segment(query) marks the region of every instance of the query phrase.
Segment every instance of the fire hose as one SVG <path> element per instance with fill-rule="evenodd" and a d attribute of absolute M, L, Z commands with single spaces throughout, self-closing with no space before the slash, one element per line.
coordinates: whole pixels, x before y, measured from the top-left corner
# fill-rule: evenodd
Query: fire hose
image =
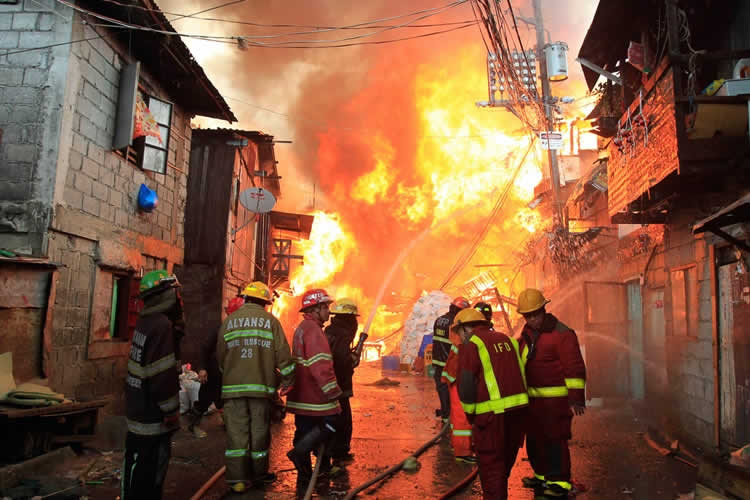
<path fill-rule="evenodd" d="M 343 500 L 352 500 L 358 493 L 363 491 L 373 485 L 389 477 L 402 469 L 405 462 L 410 458 L 416 458 L 429 448 L 438 442 L 442 436 L 446 433 L 449 428 L 449 424 L 445 424 L 438 434 L 424 444 L 412 454 L 404 460 L 393 466 L 377 476 L 358 486 L 349 492 Z"/>
<path fill-rule="evenodd" d="M 472 482 L 477 476 L 479 471 L 477 466 L 472 472 L 458 483 L 451 488 L 450 490 L 438 497 L 438 500 L 446 500 L 450 498 L 456 494 L 462 489 Z"/>
<path fill-rule="evenodd" d="M 314 470 L 310 481 L 307 488 L 306 492 L 304 496 L 304 500 L 309 500 L 312 496 L 317 480 L 321 466 L 321 464 L 324 458 L 325 445 L 321 444 L 318 450 L 318 454 Z"/>

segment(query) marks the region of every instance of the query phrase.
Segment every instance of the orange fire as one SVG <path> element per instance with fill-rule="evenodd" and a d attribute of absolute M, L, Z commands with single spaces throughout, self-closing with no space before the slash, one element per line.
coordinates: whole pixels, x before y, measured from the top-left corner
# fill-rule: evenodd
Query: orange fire
<path fill-rule="evenodd" d="M 482 232 L 493 206 L 507 186 L 530 143 L 519 121 L 506 111 L 476 108 L 474 101 L 481 98 L 487 83 L 481 50 L 474 44 L 441 56 L 454 60 L 454 70 L 448 75 L 441 65 L 427 63 L 418 67 L 408 89 L 413 96 L 413 130 L 405 136 L 388 128 L 394 122 L 373 116 L 370 128 L 376 132 L 358 135 L 338 134 L 334 128 L 319 135 L 318 170 L 325 192 L 329 194 L 328 212 L 316 212 L 310 241 L 299 243 L 296 253 L 304 253 L 304 264 L 292 268 L 291 288 L 297 296 L 308 287 L 324 287 L 337 298 L 349 297 L 359 304 L 361 326 L 375 310 L 370 333 L 373 340 L 382 339 L 400 328 L 421 292 L 437 288 L 477 233 Z M 501 293 L 512 294 L 508 284 L 513 268 L 513 253 L 543 224 L 537 213 L 525 207 L 541 179 L 540 154 L 535 150 L 521 167 L 498 218 L 485 227 L 486 238 L 474 256 L 454 278 L 445 292 L 459 294 L 460 285 L 478 273 L 473 264 L 508 263 L 496 273 Z M 374 305 L 375 295 L 396 256 L 422 231 L 432 231 L 404 260 L 380 304 Z M 276 302 L 274 311 L 287 316 L 287 329 L 300 318 L 296 314 L 298 299 L 286 296 Z M 348 107 L 368 106 L 368 96 L 382 94 L 375 79 Z M 388 339 L 386 351 L 396 348 L 400 335 Z M 360 156 L 350 159 L 354 151 Z"/>

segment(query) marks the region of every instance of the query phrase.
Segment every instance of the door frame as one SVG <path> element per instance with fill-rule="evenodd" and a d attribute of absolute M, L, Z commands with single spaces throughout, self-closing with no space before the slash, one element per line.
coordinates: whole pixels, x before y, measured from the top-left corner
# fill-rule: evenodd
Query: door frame
<path fill-rule="evenodd" d="M 714 447 L 718 450 L 721 444 L 721 430 L 720 371 L 719 360 L 720 354 L 718 313 L 719 315 L 718 286 L 718 261 L 716 255 L 716 244 L 710 244 L 708 249 L 709 251 L 710 273 L 711 298 L 712 328 L 712 344 L 713 350 L 712 355 L 713 359 L 714 397 Z"/>

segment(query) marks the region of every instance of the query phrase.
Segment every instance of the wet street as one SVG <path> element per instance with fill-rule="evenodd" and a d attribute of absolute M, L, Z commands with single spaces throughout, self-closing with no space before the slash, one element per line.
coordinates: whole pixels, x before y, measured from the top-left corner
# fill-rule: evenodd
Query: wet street
<path fill-rule="evenodd" d="M 588 499 L 673 499 L 694 489 L 695 469 L 669 457 L 664 457 L 646 444 L 643 433 L 648 429 L 646 423 L 636 417 L 628 405 L 606 406 L 599 408 L 590 408 L 585 416 L 575 419 L 571 447 L 574 480 L 589 488 L 578 497 Z M 352 401 L 354 417 L 354 434 L 352 448 L 356 459 L 346 466 L 342 474 L 333 479 L 327 492 L 315 496 L 322 498 L 342 498 L 346 492 L 400 462 L 439 431 L 438 421 L 433 416 L 437 401 L 432 380 L 424 376 L 380 372 L 380 363 L 360 366 L 355 376 L 355 397 Z M 206 418 L 203 427 L 210 435 L 199 441 L 183 430 L 176 434 L 165 494 L 168 499 L 189 499 L 223 464 L 224 440 L 220 417 L 216 413 Z M 454 462 L 448 439 L 444 439 L 419 457 L 420 469 L 410 473 L 402 471 L 358 496 L 378 499 L 436 498 L 473 471 L 472 467 Z M 271 470 L 278 474 L 278 481 L 263 490 L 254 490 L 241 495 L 230 494 L 222 478 L 204 495 L 205 499 L 234 498 L 292 498 L 295 494 L 295 473 L 285 455 L 291 444 L 294 428 L 292 415 L 287 415 L 285 422 L 274 426 L 271 450 Z M 533 498 L 533 492 L 521 488 L 521 477 L 531 474 L 525 451 L 521 450 L 510 481 L 510 498 Z M 118 493 L 116 481 L 110 480 L 103 485 L 90 487 L 91 498 L 115 498 Z M 482 495 L 478 479 L 454 498 L 476 498 Z M 119 467 L 121 454 L 117 451 L 108 458 L 114 467 Z M 376 385 L 385 376 L 399 385 Z"/>

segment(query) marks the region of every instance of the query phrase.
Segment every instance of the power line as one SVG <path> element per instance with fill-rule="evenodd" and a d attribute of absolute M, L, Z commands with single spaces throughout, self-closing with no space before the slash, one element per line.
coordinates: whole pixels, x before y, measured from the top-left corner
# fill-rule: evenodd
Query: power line
<path fill-rule="evenodd" d="M 511 188 L 514 184 L 517 177 L 524 165 L 529 154 L 532 150 L 536 139 L 536 135 L 531 135 L 530 144 L 508 182 L 504 190 L 498 198 L 490 214 L 487 219 L 483 228 L 477 235 L 472 244 L 463 255 L 459 257 L 440 286 L 440 290 L 444 289 L 467 264 L 475 254 L 479 246 L 489 231 L 491 223 L 495 220 L 506 200 Z"/>
<path fill-rule="evenodd" d="M 301 43 L 337 43 L 360 39 L 373 36 L 395 29 L 407 26 L 416 22 L 441 13 L 464 3 L 469 0 L 458 0 L 443 7 L 433 10 L 429 13 L 416 18 L 416 19 L 394 26 L 385 28 L 369 33 L 347 37 L 335 40 L 316 40 L 302 41 Z M 250 37 L 242 37 L 245 41 L 249 38 L 257 39 L 260 38 L 274 38 L 288 35 L 260 35 Z M 295 43 L 300 43 L 296 41 L 288 41 L 286 42 L 277 42 L 277 45 L 283 45 Z M 315 31 L 301 34 L 317 33 Z M 260 42 L 254 42 L 263 46 L 264 44 Z M 249 43 L 254 44 L 251 40 Z"/>
<path fill-rule="evenodd" d="M 175 21 L 187 18 L 195 18 L 197 15 L 227 7 L 236 4 L 245 2 L 245 0 L 229 0 L 231 1 L 213 7 L 207 8 L 197 12 L 191 14 L 181 15 L 177 15 L 177 17 L 168 20 L 171 24 Z"/>
<path fill-rule="evenodd" d="M 440 7 L 425 9 L 404 14 L 362 22 L 353 25 L 337 26 L 304 25 L 298 24 L 271 24 L 220 18 L 200 17 L 196 17 L 198 13 L 186 15 L 165 11 L 158 9 L 152 9 L 144 6 L 129 4 L 116 0 L 100 0 L 100 2 L 104 2 L 124 7 L 152 12 L 160 12 L 166 15 L 173 15 L 196 20 L 220 22 L 258 27 L 316 29 L 321 31 L 334 30 L 366 29 L 380 27 L 389 27 L 387 26 L 373 26 L 373 24 L 421 14 L 439 9 Z M 411 25 L 408 27 L 434 27 L 442 25 L 459 24 L 464 22 L 455 22 L 453 23 L 448 23 L 417 25 Z"/>
<path fill-rule="evenodd" d="M 331 45 L 315 46 L 303 45 L 295 46 L 287 45 L 283 46 L 273 45 L 259 45 L 249 44 L 255 47 L 260 48 L 291 49 L 310 49 L 333 48 L 352 47 L 356 46 L 389 44 L 391 43 L 422 38 L 443 34 L 474 26 L 477 23 L 471 22 L 472 23 L 452 28 L 411 36 L 385 40 L 371 41 Z"/>
<path fill-rule="evenodd" d="M 80 12 L 113 24 L 110 28 L 117 27 L 156 33 L 171 36 L 179 36 L 200 39 L 208 41 L 228 43 L 243 43 L 251 46 L 267 48 L 318 48 L 314 46 L 304 45 L 286 45 L 293 43 L 307 44 L 314 43 L 332 43 L 332 45 L 323 45 L 319 48 L 335 48 L 362 45 L 370 45 L 390 43 L 440 34 L 465 28 L 474 24 L 473 22 L 448 29 L 407 37 L 385 40 L 340 44 L 336 42 L 363 38 L 376 35 L 393 28 L 385 29 L 367 34 L 336 40 L 304 40 L 296 42 L 289 41 L 272 44 L 252 41 L 242 36 L 219 36 L 181 33 L 128 23 L 81 8 L 65 0 L 54 0 L 59 3 Z M 433 13 L 411 21 L 412 23 L 464 3 L 469 0 L 458 0 L 443 7 L 432 9 Z M 401 27 L 410 24 L 405 22 Z"/>
<path fill-rule="evenodd" d="M 285 45 L 295 43 L 305 44 L 320 43 L 328 43 L 332 44 L 369 37 L 394 29 L 407 26 L 425 18 L 430 17 L 467 2 L 468 0 L 456 0 L 444 6 L 425 10 L 416 13 L 430 12 L 411 21 L 370 33 L 340 39 L 326 40 L 305 40 L 268 43 L 253 41 L 253 39 L 283 36 L 289 36 L 289 34 L 279 35 L 211 35 L 182 33 L 129 23 L 77 6 L 66 0 L 54 0 L 59 3 L 80 12 L 121 27 L 171 36 L 178 36 L 202 39 L 212 41 L 232 41 L 231 43 L 242 41 L 254 46 L 264 46 Z M 470 24 L 458 26 L 462 28 Z M 415 12 L 408 15 L 415 15 Z"/>

